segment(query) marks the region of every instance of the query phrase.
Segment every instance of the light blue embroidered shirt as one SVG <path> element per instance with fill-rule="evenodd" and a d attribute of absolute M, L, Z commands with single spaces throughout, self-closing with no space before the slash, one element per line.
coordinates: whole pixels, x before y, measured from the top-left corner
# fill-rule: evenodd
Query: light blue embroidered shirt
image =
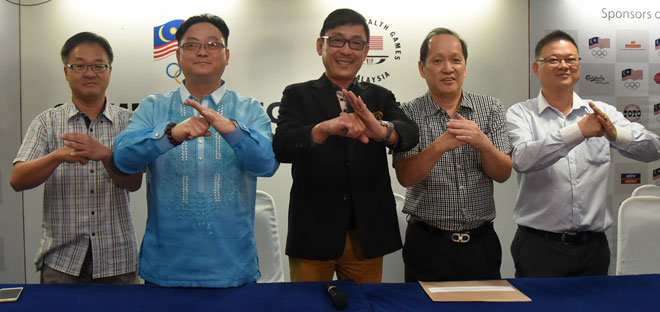
<path fill-rule="evenodd" d="M 551 232 L 590 231 L 604 232 L 613 222 L 608 208 L 607 197 L 608 178 L 610 166 L 610 147 L 617 149 L 624 156 L 637 160 L 649 162 L 660 158 L 660 138 L 639 124 L 628 121 L 615 107 L 599 101 L 593 101 L 596 106 L 607 115 L 617 130 L 617 139 L 612 143 L 604 137 L 583 138 L 577 122 L 594 111 L 588 106 L 589 100 L 582 100 L 577 94 L 573 92 L 573 106 L 567 117 L 550 105 L 540 92 L 538 97 L 514 105 L 508 110 L 507 118 L 513 149 L 512 155 L 513 167 L 518 173 L 519 192 L 514 212 L 514 219 L 517 224 Z"/>
<path fill-rule="evenodd" d="M 236 120 L 240 127 L 223 137 L 211 126 L 211 136 L 184 141 L 181 145 L 174 147 L 165 135 L 165 128 L 169 122 L 179 123 L 200 113 L 182 103 L 189 98 L 194 99 L 184 86 L 167 94 L 151 95 L 142 101 L 132 117 L 128 126 L 115 141 L 114 161 L 120 170 L 131 174 L 147 168 L 148 219 L 140 253 L 139 274 L 145 280 L 163 286 L 204 287 L 232 287 L 255 281 L 260 277 L 254 233 L 254 215 L 257 176 L 271 177 L 279 166 L 272 150 L 271 122 L 259 101 L 241 96 L 230 90 L 224 85 L 201 99 L 200 105 L 214 109 L 227 118 Z"/>

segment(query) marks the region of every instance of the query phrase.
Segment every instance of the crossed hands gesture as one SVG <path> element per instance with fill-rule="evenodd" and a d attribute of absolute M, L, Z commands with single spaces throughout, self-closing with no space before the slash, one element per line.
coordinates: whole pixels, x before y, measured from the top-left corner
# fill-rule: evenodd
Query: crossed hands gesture
<path fill-rule="evenodd" d="M 381 125 L 380 123 L 369 110 L 361 97 L 358 97 L 351 91 L 344 90 L 342 90 L 344 97 L 354 110 L 350 113 L 343 112 L 337 117 L 320 123 L 315 126 L 318 130 L 318 140 L 315 138 L 318 143 L 324 142 L 327 137 L 334 135 L 352 138 L 360 141 L 365 144 L 369 143 L 369 139 L 381 139 L 385 137 L 388 129 Z"/>
<path fill-rule="evenodd" d="M 582 118 L 578 123 L 579 128 L 582 134 L 585 138 L 594 137 L 599 137 L 604 136 L 610 141 L 615 141 L 617 137 L 617 132 L 616 128 L 611 121 L 608 116 L 591 102 L 590 101 L 589 105 L 594 111 L 594 112 Z"/>
<path fill-rule="evenodd" d="M 483 151 L 489 147 L 492 143 L 487 136 L 483 133 L 479 127 L 474 121 L 465 119 L 462 115 L 457 114 L 455 119 L 451 119 L 446 123 L 447 127 L 447 131 L 437 138 L 434 143 L 436 143 L 443 147 L 442 150 L 444 152 L 453 150 L 466 144 L 470 144 L 472 148 L 481 151 Z"/>
<path fill-rule="evenodd" d="M 60 136 L 61 139 L 65 140 L 64 146 L 57 151 L 63 162 L 72 163 L 78 162 L 84 165 L 90 160 L 100 160 L 109 159 L 112 155 L 112 151 L 106 146 L 101 143 L 95 138 L 86 134 L 81 133 L 69 132 L 70 133 L 65 133 Z"/>
<path fill-rule="evenodd" d="M 212 125 L 220 134 L 226 134 L 233 131 L 236 127 L 233 122 L 221 115 L 216 111 L 210 108 L 202 106 L 197 102 L 188 98 L 184 103 L 184 104 L 193 108 L 198 111 L 201 117 L 195 116 L 191 117 L 176 125 L 172 130 L 172 135 L 174 139 L 180 142 L 187 140 L 192 140 L 204 136 L 211 136 L 209 129 Z"/>

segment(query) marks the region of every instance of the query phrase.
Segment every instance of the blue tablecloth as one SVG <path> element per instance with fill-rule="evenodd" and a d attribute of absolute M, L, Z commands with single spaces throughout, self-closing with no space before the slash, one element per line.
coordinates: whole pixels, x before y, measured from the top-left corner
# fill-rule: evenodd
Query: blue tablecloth
<path fill-rule="evenodd" d="M 23 286 L 25 290 L 17 303 L 0 303 L 0 311 L 108 311 L 117 312 L 142 311 L 336 311 L 324 289 L 325 283 L 310 283 L 292 283 L 250 284 L 236 288 L 214 289 L 192 288 L 164 288 L 153 285 L 40 285 L 36 284 L 20 285 L 0 285 L 4 287 Z M 512 284 L 532 299 L 532 302 L 460 302 L 448 303 L 432 302 L 418 283 L 394 283 L 358 285 L 351 281 L 339 281 L 333 282 L 348 296 L 348 306 L 345 311 L 542 311 L 660 311 L 658 303 L 660 296 L 660 275 L 582 277 L 542 279 L 509 279 Z"/>

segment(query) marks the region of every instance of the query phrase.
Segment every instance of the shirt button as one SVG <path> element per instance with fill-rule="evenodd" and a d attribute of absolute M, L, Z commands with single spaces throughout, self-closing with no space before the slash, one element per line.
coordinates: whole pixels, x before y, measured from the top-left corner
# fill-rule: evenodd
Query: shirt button
<path fill-rule="evenodd" d="M 347 201 L 349 197 L 348 195 L 344 195 L 343 200 Z"/>
<path fill-rule="evenodd" d="M 91 233 L 92 236 L 95 236 L 95 233 Z"/>
<path fill-rule="evenodd" d="M 203 160 L 203 157 L 199 157 L 198 160 L 201 161 Z"/>
<path fill-rule="evenodd" d="M 93 129 L 91 128 L 88 130 L 91 132 L 93 132 Z"/>
<path fill-rule="evenodd" d="M 94 190 L 89 191 L 93 194 L 94 192 Z"/>
<path fill-rule="evenodd" d="M 155 135 L 155 137 L 159 137 L 160 133 L 159 135 L 159 132 L 156 132 Z"/>
<path fill-rule="evenodd" d="M 91 215 L 94 215 L 96 213 L 93 211 L 92 210 Z"/>
<path fill-rule="evenodd" d="M 93 168 L 91 171 L 90 169 L 90 173 L 94 173 L 94 172 Z"/>
<path fill-rule="evenodd" d="M 203 139 L 199 138 L 198 141 L 199 144 L 203 144 Z"/>

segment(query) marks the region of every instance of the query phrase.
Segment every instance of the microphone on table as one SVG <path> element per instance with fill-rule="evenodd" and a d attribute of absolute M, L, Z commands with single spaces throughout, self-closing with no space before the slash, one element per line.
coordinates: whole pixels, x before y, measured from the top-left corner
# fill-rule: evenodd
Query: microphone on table
<path fill-rule="evenodd" d="M 348 301 L 347 303 L 347 298 L 345 294 L 337 287 L 330 283 L 325 284 L 325 288 L 333 304 L 337 309 L 342 310 L 346 308 Z"/>

